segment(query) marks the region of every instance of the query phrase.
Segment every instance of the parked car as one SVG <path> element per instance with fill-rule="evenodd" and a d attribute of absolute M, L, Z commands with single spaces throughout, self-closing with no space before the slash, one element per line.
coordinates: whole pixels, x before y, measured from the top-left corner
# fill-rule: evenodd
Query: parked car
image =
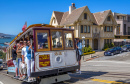
<path fill-rule="evenodd" d="M 130 51 L 130 44 L 128 44 L 123 46 L 122 47 L 122 51 L 128 51 L 126 52 Z"/>
<path fill-rule="evenodd" d="M 0 69 L 3 69 L 3 61 L 4 60 L 0 59 Z"/>
<path fill-rule="evenodd" d="M 122 51 L 121 47 L 114 47 L 112 48 L 111 48 L 104 52 L 104 54 L 105 56 L 110 55 L 112 56 L 119 53 L 122 53 Z"/>

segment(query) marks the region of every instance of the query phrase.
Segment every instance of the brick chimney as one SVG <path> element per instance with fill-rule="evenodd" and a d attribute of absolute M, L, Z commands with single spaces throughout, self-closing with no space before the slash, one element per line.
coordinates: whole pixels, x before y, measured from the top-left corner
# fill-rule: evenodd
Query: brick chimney
<path fill-rule="evenodd" d="M 76 10 L 75 3 L 72 3 L 72 6 L 69 6 L 69 14 L 71 14 L 71 13 L 75 8 Z"/>

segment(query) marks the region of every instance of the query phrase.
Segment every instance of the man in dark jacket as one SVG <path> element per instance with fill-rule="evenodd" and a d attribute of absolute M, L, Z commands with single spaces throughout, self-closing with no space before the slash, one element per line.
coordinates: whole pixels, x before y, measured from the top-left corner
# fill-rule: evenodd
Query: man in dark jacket
<path fill-rule="evenodd" d="M 18 66 L 16 61 L 17 55 L 16 50 L 16 46 L 13 46 L 12 53 L 12 57 L 13 63 L 15 67 L 16 71 L 16 77 L 18 77 L 18 71 L 17 73 L 18 69 Z"/>

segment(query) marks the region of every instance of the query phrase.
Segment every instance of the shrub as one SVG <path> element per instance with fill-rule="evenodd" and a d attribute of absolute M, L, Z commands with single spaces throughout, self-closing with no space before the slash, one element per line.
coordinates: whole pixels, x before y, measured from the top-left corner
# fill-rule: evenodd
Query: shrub
<path fill-rule="evenodd" d="M 108 44 L 107 43 L 104 45 L 104 49 L 109 48 Z"/>
<path fill-rule="evenodd" d="M 92 52 L 92 49 L 89 45 L 88 50 L 88 52 Z"/>
<path fill-rule="evenodd" d="M 106 48 L 106 49 L 103 50 L 105 51 L 109 49 L 110 48 Z"/>
<path fill-rule="evenodd" d="M 115 46 L 114 43 L 111 43 L 111 47 L 114 47 Z"/>
<path fill-rule="evenodd" d="M 87 53 L 88 52 L 92 52 L 92 48 L 89 46 L 90 47 L 86 47 L 82 48 L 82 52 Z"/>

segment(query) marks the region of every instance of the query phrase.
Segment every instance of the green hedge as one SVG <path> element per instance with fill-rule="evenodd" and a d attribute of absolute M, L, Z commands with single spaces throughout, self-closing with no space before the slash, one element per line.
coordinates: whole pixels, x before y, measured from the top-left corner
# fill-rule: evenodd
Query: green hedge
<path fill-rule="evenodd" d="M 92 48 L 89 46 L 90 47 L 86 47 L 82 48 L 82 52 L 87 53 L 88 52 L 92 52 Z"/>
<path fill-rule="evenodd" d="M 84 55 L 87 55 L 95 53 L 95 51 L 90 52 L 84 53 Z"/>
<path fill-rule="evenodd" d="M 82 48 L 82 52 L 84 52 L 84 55 L 92 54 L 96 52 L 95 51 L 94 52 L 90 46 L 88 47 L 86 47 Z"/>
<path fill-rule="evenodd" d="M 106 52 L 106 50 L 115 46 L 114 43 L 107 43 L 103 46 L 105 47 L 101 50 L 105 50 Z"/>

